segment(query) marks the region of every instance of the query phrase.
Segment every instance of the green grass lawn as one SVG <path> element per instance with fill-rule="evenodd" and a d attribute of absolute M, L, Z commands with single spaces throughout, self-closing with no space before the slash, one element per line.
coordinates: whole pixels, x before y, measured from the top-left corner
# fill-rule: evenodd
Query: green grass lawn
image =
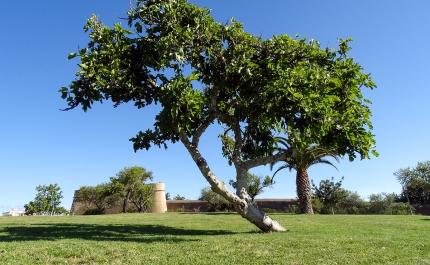
<path fill-rule="evenodd" d="M 163 214 L 125 214 L 94 216 L 36 217 L 0 217 L 0 264 L 430 264 L 430 217 L 426 216 L 324 215 L 297 215 L 273 214 L 274 218 L 287 228 L 289 232 L 267 234 L 259 233 L 256 228 L 238 215 L 233 213 L 167 213 Z"/>

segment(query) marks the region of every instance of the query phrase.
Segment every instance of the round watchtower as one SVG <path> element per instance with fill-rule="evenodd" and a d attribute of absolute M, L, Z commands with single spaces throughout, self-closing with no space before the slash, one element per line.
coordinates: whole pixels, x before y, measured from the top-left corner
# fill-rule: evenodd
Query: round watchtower
<path fill-rule="evenodd" d="M 153 201 L 154 201 L 153 205 L 147 209 L 148 214 L 149 213 L 163 213 L 167 211 L 166 195 L 165 190 L 165 184 L 161 182 L 157 183 L 152 183 L 154 191 L 153 197 Z"/>

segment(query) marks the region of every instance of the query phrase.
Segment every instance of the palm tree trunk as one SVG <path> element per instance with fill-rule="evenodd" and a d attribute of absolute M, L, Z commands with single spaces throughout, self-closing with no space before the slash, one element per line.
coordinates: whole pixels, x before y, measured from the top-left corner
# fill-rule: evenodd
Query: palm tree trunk
<path fill-rule="evenodd" d="M 312 198 L 311 187 L 308 175 L 306 171 L 297 171 L 296 178 L 297 195 L 299 200 L 300 213 L 304 213 L 313 214 L 312 202 Z"/>

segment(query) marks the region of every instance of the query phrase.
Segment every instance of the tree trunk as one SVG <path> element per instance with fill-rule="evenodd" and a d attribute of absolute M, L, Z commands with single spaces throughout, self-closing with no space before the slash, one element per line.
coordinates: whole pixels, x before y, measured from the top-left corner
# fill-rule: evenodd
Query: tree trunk
<path fill-rule="evenodd" d="M 299 205 L 300 213 L 304 213 L 313 214 L 312 202 L 312 198 L 311 187 L 308 175 L 306 171 L 297 171 L 296 178 L 297 195 L 299 200 Z"/>
<path fill-rule="evenodd" d="M 248 170 L 235 165 L 236 167 L 236 184 L 237 182 L 236 191 L 236 195 L 240 198 L 242 202 L 237 206 L 235 205 L 236 210 L 241 216 L 249 221 L 258 227 L 261 231 L 266 232 L 270 232 L 287 231 L 282 226 L 255 205 L 250 197 L 247 192 L 248 180 L 247 176 Z"/>
<path fill-rule="evenodd" d="M 126 198 L 124 200 L 123 204 L 123 208 L 122 212 L 125 213 L 127 212 L 127 208 L 131 193 L 131 190 L 128 190 L 127 193 Z"/>
<path fill-rule="evenodd" d="M 226 187 L 225 183 L 216 178 L 215 174 L 210 169 L 205 159 L 201 155 L 196 146 L 190 143 L 186 136 L 181 135 L 181 140 L 184 145 L 197 165 L 202 174 L 210 184 L 213 191 L 219 194 L 229 201 L 235 208 L 240 215 L 252 223 L 264 232 L 268 232 L 287 231 L 282 226 L 257 207 L 251 203 L 247 195 L 246 189 L 243 188 L 245 182 L 247 184 L 247 169 L 236 168 L 238 173 L 237 178 L 237 194 L 235 194 Z"/>

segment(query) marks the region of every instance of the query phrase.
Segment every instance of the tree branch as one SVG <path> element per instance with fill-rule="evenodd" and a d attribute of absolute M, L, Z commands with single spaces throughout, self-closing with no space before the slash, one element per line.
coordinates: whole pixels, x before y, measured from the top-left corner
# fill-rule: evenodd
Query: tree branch
<path fill-rule="evenodd" d="M 262 158 L 257 158 L 248 160 L 242 163 L 245 168 L 249 170 L 249 169 L 260 166 L 268 164 L 279 161 L 284 161 L 288 159 L 294 154 L 296 148 L 290 147 L 285 152 L 281 152 L 271 156 L 267 156 Z"/>

